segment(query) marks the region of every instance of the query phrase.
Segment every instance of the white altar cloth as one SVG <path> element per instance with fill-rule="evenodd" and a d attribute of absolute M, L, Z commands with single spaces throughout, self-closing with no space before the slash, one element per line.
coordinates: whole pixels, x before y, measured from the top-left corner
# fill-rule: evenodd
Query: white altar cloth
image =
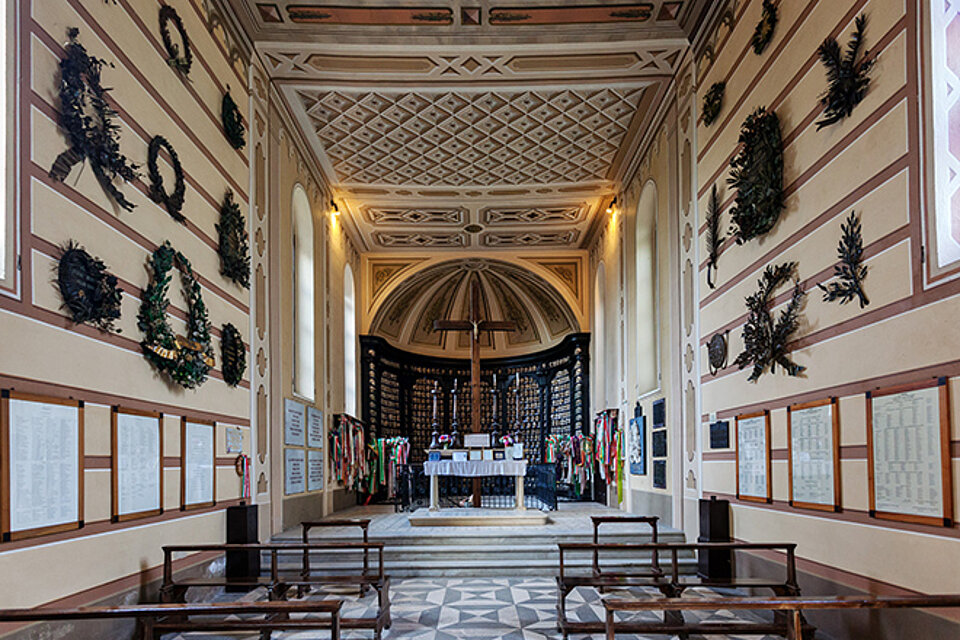
<path fill-rule="evenodd" d="M 526 474 L 527 460 L 469 460 L 465 461 L 442 460 L 438 461 L 424 461 L 424 474 L 430 476 L 449 476 L 472 477 L 501 476 L 524 477 Z"/>

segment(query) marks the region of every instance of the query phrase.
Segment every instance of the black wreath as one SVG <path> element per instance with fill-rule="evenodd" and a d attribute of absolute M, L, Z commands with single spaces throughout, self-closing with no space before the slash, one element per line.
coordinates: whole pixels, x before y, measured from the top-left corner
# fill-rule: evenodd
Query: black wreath
<path fill-rule="evenodd" d="M 777 2 L 773 0 L 763 0 L 761 19 L 756 26 L 751 41 L 752 46 L 756 55 L 761 55 L 771 41 L 779 19 Z"/>
<path fill-rule="evenodd" d="M 165 207 L 170 215 L 179 222 L 185 222 L 185 217 L 181 212 L 185 195 L 185 184 L 183 170 L 178 155 L 168 140 L 161 136 L 154 136 L 149 143 L 148 154 L 148 171 L 151 184 L 149 195 L 153 201 Z M 170 195 L 166 192 L 158 165 L 158 155 L 161 147 L 167 150 L 174 171 L 175 179 L 174 191 Z"/>
<path fill-rule="evenodd" d="M 82 247 L 71 240 L 63 249 L 57 268 L 57 283 L 63 299 L 63 306 L 70 312 L 72 320 L 77 324 L 88 323 L 104 331 L 121 331 L 114 328 L 114 322 L 120 318 L 122 293 L 115 276 L 107 272 L 107 267 L 101 260 L 92 256 Z"/>
<path fill-rule="evenodd" d="M 215 225 L 219 235 L 219 243 L 218 252 L 221 262 L 221 274 L 245 288 L 249 288 L 250 268 L 249 246 L 245 220 L 238 205 L 234 202 L 232 192 L 228 191 L 221 206 L 219 223 Z"/>
<path fill-rule="evenodd" d="M 245 146 L 245 128 L 241 114 L 237 104 L 233 99 L 228 90 L 223 96 L 221 113 L 223 126 L 225 135 L 232 147 L 239 150 Z"/>
<path fill-rule="evenodd" d="M 702 111 L 703 115 L 703 122 L 705 126 L 709 126 L 713 124 L 718 116 L 722 108 L 725 89 L 725 82 L 722 81 L 714 83 L 704 95 Z"/>
<path fill-rule="evenodd" d="M 182 21 L 174 8 L 169 5 L 163 5 L 160 9 L 159 18 L 160 30 L 164 47 L 168 56 L 167 61 L 169 65 L 184 75 L 188 75 L 192 64 L 193 57 L 187 34 Z M 180 47 L 172 39 L 168 26 L 168 22 L 173 22 L 183 45 L 183 56 L 180 55 Z"/>
<path fill-rule="evenodd" d="M 120 127 L 112 121 L 117 115 L 107 102 L 108 89 L 101 86 L 101 73 L 103 66 L 113 66 L 104 60 L 90 56 L 83 45 L 78 42 L 78 29 L 72 28 L 68 30 L 70 41 L 65 50 L 66 54 L 60 63 L 61 76 L 59 92 L 60 104 L 59 124 L 67 132 L 71 147 L 59 154 L 49 172 L 51 179 L 63 181 L 74 165 L 87 159 L 101 187 L 124 209 L 129 211 L 136 207 L 119 190 L 113 181 L 119 178 L 127 182 L 138 178 L 137 166 L 120 153 L 119 140 Z"/>
<path fill-rule="evenodd" d="M 221 344 L 222 369 L 225 382 L 230 386 L 236 387 L 242 380 L 246 367 L 245 345 L 237 328 L 231 323 L 222 325 Z"/>
<path fill-rule="evenodd" d="M 776 113 L 760 107 L 746 119 L 742 126 L 739 140 L 741 147 L 739 154 L 730 162 L 731 172 L 728 182 L 737 192 L 734 206 L 731 210 L 731 230 L 738 245 L 769 232 L 773 228 L 785 206 L 783 192 L 783 154 L 780 124 Z"/>

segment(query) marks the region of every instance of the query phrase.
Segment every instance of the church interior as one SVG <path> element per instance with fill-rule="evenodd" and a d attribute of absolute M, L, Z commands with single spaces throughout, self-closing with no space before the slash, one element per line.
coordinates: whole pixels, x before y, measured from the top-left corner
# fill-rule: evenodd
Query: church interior
<path fill-rule="evenodd" d="M 3 217 L 0 221 L 0 637 L 16 640 L 108 638 L 553 639 L 742 638 L 913 640 L 960 639 L 960 6 L 949 0 L 353 0 L 15 0 L 0 7 Z"/>

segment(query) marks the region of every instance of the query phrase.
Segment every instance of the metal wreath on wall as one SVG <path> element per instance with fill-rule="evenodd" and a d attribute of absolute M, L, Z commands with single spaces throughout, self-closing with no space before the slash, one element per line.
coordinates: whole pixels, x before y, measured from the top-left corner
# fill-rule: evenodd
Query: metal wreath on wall
<path fill-rule="evenodd" d="M 728 338 L 729 330 L 723 332 L 719 332 L 714 335 L 708 343 L 707 347 L 708 353 L 708 364 L 711 375 L 716 376 L 719 372 L 727 366 L 728 356 Z"/>
<path fill-rule="evenodd" d="M 181 18 L 172 6 L 164 4 L 160 7 L 159 16 L 160 32 L 164 48 L 167 55 L 167 63 L 185 77 L 189 74 L 193 59 L 191 48 L 187 34 Z M 173 23 L 181 42 L 180 46 L 174 41 L 168 23 Z M 183 51 L 181 56 L 180 48 L 182 44 Z"/>
<path fill-rule="evenodd" d="M 220 221 L 215 226 L 219 236 L 218 253 L 221 263 L 220 271 L 222 275 L 244 288 L 249 289 L 250 283 L 250 267 L 249 240 L 246 228 L 246 221 L 242 214 L 239 206 L 233 199 L 233 191 L 228 191 L 225 196 L 220 211 Z"/>
<path fill-rule="evenodd" d="M 242 116 L 238 106 L 229 93 L 229 84 L 221 102 L 221 117 L 224 133 L 227 139 L 233 148 L 239 150 L 245 146 L 245 128 Z"/>
<path fill-rule="evenodd" d="M 149 143 L 147 164 L 150 181 L 149 197 L 156 203 L 162 205 L 173 218 L 181 223 L 187 220 L 181 212 L 185 196 L 185 184 L 184 173 L 178 155 L 169 141 L 162 136 L 154 136 Z M 160 148 L 167 150 L 174 173 L 174 188 L 172 194 L 166 191 L 159 169 L 158 160 Z"/>
<path fill-rule="evenodd" d="M 773 0 L 763 0 L 761 18 L 756 27 L 750 42 L 756 55 L 762 54 L 772 39 L 779 20 L 778 7 L 778 3 Z"/>
<path fill-rule="evenodd" d="M 828 87 L 819 100 L 824 109 L 824 117 L 817 122 L 817 130 L 838 122 L 851 115 L 854 109 L 863 99 L 869 87 L 870 79 L 868 74 L 875 61 L 866 50 L 860 55 L 864 39 L 866 23 L 866 15 L 862 14 L 855 19 L 855 30 L 844 54 L 834 36 L 827 37 L 817 50 L 818 55 L 827 71 Z"/>
<path fill-rule="evenodd" d="M 780 123 L 776 113 L 761 106 L 744 120 L 739 138 L 741 149 L 731 162 L 731 174 L 727 182 L 737 191 L 734 205 L 731 209 L 731 230 L 738 245 L 757 237 L 766 234 L 775 226 L 785 206 L 783 192 L 783 153 Z"/>
<path fill-rule="evenodd" d="M 722 81 L 713 84 L 704 95 L 702 109 L 703 124 L 708 127 L 714 123 L 719 115 L 722 109 L 726 83 Z"/>
<path fill-rule="evenodd" d="M 841 225 L 841 238 L 838 248 L 838 255 L 840 262 L 834 267 L 834 276 L 836 280 L 825 286 L 821 283 L 816 284 L 824 293 L 823 300 L 829 302 L 838 301 L 842 305 L 857 297 L 861 309 L 870 304 L 869 300 L 863 290 L 863 283 L 869 268 L 863 264 L 863 244 L 860 217 L 852 210 L 845 223 Z"/>
<path fill-rule="evenodd" d="M 116 277 L 108 272 L 105 264 L 99 259 L 92 256 L 82 247 L 73 241 L 69 241 L 61 250 L 61 255 L 56 268 L 57 276 L 57 284 L 63 300 L 62 306 L 70 312 L 72 321 L 79 324 L 87 323 L 105 332 L 122 332 L 114 326 L 115 321 L 120 318 L 122 293 Z"/>

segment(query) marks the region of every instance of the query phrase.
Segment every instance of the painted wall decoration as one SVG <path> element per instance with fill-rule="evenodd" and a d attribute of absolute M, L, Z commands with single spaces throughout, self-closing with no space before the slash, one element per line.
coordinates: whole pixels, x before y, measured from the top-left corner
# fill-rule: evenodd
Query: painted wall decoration
<path fill-rule="evenodd" d="M 744 120 L 739 138 L 741 150 L 731 162 L 731 174 L 727 181 L 737 192 L 735 203 L 730 212 L 732 224 L 731 229 L 738 245 L 769 232 L 773 228 L 785 206 L 783 192 L 783 155 L 780 122 L 775 112 L 760 107 Z"/>
<path fill-rule="evenodd" d="M 154 136 L 149 143 L 147 165 L 150 182 L 149 197 L 155 202 L 164 207 L 173 218 L 179 222 L 185 222 L 186 218 L 181 212 L 185 196 L 185 182 L 183 170 L 178 155 L 169 141 L 162 136 Z M 158 157 L 161 147 L 168 152 L 175 177 L 173 193 L 168 193 L 163 183 L 163 179 L 159 170 Z"/>
<path fill-rule="evenodd" d="M 120 318 L 122 293 L 116 277 L 108 272 L 105 264 L 98 258 L 93 257 L 77 243 L 70 241 L 62 250 L 57 269 L 57 282 L 63 301 L 63 306 L 70 312 L 72 321 L 79 324 L 88 323 L 106 332 L 114 331 L 121 332 L 114 325 L 115 321 Z"/>
<path fill-rule="evenodd" d="M 249 242 L 245 219 L 241 212 L 239 205 L 233 200 L 233 193 L 228 190 L 221 205 L 219 223 L 215 225 L 219 236 L 218 252 L 221 264 L 220 273 L 242 287 L 249 289 L 250 282 L 250 265 Z"/>
<path fill-rule="evenodd" d="M 201 287 L 187 258 L 181 253 L 173 249 L 169 242 L 165 242 L 152 255 L 148 265 L 152 273 L 151 282 L 144 291 L 138 318 L 138 326 L 144 335 L 141 345 L 145 356 L 160 373 L 165 375 L 173 382 L 187 388 L 195 388 L 203 384 L 215 362 L 206 307 L 201 295 Z M 188 302 L 187 336 L 176 336 L 166 317 L 166 310 L 169 304 L 168 293 L 171 278 L 170 271 L 175 266 L 180 273 L 185 295 Z"/>
<path fill-rule="evenodd" d="M 788 343 L 799 324 L 799 312 L 805 296 L 798 279 L 794 279 L 792 297 L 775 321 L 771 312 L 776 290 L 793 278 L 797 266 L 797 262 L 786 262 L 776 266 L 768 265 L 758 283 L 758 290 L 746 298 L 748 315 L 743 331 L 744 349 L 734 362 L 741 370 L 749 366 L 753 368 L 748 380 L 754 383 L 768 368 L 772 374 L 779 364 L 789 376 L 798 376 L 806 368 L 795 363 L 789 358 Z"/>
<path fill-rule="evenodd" d="M 193 59 L 191 48 L 187 34 L 181 18 L 173 7 L 169 5 L 162 5 L 159 14 L 160 31 L 163 43 L 167 56 L 167 63 L 174 69 L 186 77 L 189 73 Z M 180 39 L 180 44 L 175 43 L 170 30 L 170 23 L 172 23 Z M 183 50 L 181 54 L 181 45 Z"/>
<path fill-rule="evenodd" d="M 86 160 L 101 186 L 120 207 L 129 211 L 135 207 L 116 186 L 115 180 L 130 182 L 138 178 L 138 166 L 130 161 L 120 152 L 119 139 L 120 127 L 114 121 L 117 114 L 109 105 L 107 98 L 108 90 L 101 85 L 101 74 L 104 66 L 112 67 L 111 63 L 89 55 L 78 39 L 79 30 L 71 27 L 68 31 L 69 41 L 65 49 L 66 56 L 60 62 L 61 75 L 59 91 L 60 105 L 59 124 L 67 135 L 71 146 L 57 157 L 48 175 L 55 180 L 63 181 L 76 164 Z"/>
<path fill-rule="evenodd" d="M 823 301 L 831 302 L 839 300 L 840 304 L 845 304 L 856 298 L 861 309 L 870 303 L 863 289 L 863 282 L 867 274 L 868 268 L 863 262 L 863 244 L 860 217 L 852 210 L 845 223 L 841 225 L 841 238 L 838 248 L 838 256 L 841 262 L 834 267 L 834 274 L 835 280 L 826 286 L 820 283 L 816 285 L 824 292 Z"/>
<path fill-rule="evenodd" d="M 856 18 L 854 32 L 844 53 L 834 36 L 827 37 L 817 50 L 818 56 L 827 70 L 828 88 L 819 100 L 824 109 L 824 117 L 816 123 L 818 130 L 838 122 L 851 115 L 854 109 L 863 99 L 869 87 L 870 79 L 868 74 L 875 61 L 866 50 L 862 52 L 866 20 L 865 13 Z"/>

